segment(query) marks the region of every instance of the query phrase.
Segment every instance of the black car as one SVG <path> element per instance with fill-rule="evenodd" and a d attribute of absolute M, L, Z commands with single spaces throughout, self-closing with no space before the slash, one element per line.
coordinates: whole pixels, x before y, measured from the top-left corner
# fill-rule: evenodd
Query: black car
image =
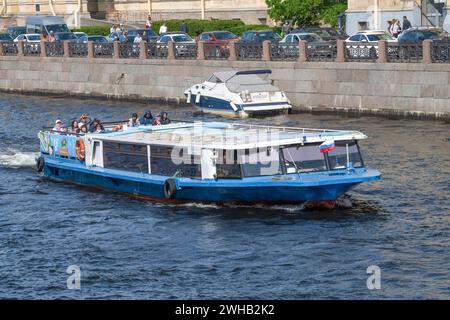
<path fill-rule="evenodd" d="M 408 43 L 421 42 L 425 40 L 436 40 L 441 38 L 438 30 L 432 29 L 409 29 L 404 31 L 399 35 L 398 40 L 399 43 Z"/>
<path fill-rule="evenodd" d="M 291 33 L 313 33 L 318 35 L 325 41 L 329 41 L 344 40 L 348 38 L 348 37 L 349 36 L 344 33 L 333 28 L 325 27 L 305 27 L 301 28 L 298 28 L 291 31 Z"/>
<path fill-rule="evenodd" d="M 0 33 L 0 41 L 3 42 L 12 42 L 13 40 L 13 38 L 7 33 Z"/>
<path fill-rule="evenodd" d="M 27 33 L 26 26 L 15 26 L 13 27 L 8 27 L 6 31 L 6 33 L 7 33 L 14 39 L 18 36 L 22 34 L 26 34 Z"/>
<path fill-rule="evenodd" d="M 142 36 L 142 40 L 148 42 L 157 40 L 159 36 L 151 29 L 131 29 L 127 31 L 127 34 L 128 38 L 132 37 L 133 39 L 135 38 L 137 34 L 140 34 Z M 144 34 L 145 32 L 146 36 L 144 38 Z"/>
<path fill-rule="evenodd" d="M 89 41 L 91 41 L 95 43 L 109 43 L 108 39 L 106 37 L 99 35 L 95 35 L 91 36 L 83 36 L 79 38 L 78 37 L 78 42 L 82 43 L 86 43 Z"/>
<path fill-rule="evenodd" d="M 261 43 L 264 41 L 268 40 L 272 42 L 278 42 L 282 39 L 281 38 L 278 34 L 271 30 L 260 30 L 256 31 L 250 31 L 244 32 L 239 42 L 240 43 Z"/>
<path fill-rule="evenodd" d="M 78 38 L 74 33 L 70 32 L 57 32 L 53 34 L 55 35 L 56 41 L 64 41 L 68 40 L 69 41 L 74 42 L 78 41 Z"/>

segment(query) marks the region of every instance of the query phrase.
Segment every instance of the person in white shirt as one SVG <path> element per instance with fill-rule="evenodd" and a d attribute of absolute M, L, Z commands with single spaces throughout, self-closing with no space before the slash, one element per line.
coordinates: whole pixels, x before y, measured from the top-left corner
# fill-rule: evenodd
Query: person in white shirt
<path fill-rule="evenodd" d="M 165 24 L 164 22 L 160 27 L 159 29 L 159 33 L 160 35 L 163 34 L 167 33 L 168 29 L 166 25 Z"/>
<path fill-rule="evenodd" d="M 112 33 L 116 31 L 116 29 L 115 25 L 112 25 L 110 29 L 110 33 Z"/>
<path fill-rule="evenodd" d="M 52 130 L 53 131 L 62 131 L 62 127 L 63 123 L 60 119 L 58 119 L 55 121 L 55 125 Z"/>
<path fill-rule="evenodd" d="M 140 43 L 142 40 L 142 38 L 140 34 L 138 33 L 135 37 L 133 42 L 136 43 Z"/>

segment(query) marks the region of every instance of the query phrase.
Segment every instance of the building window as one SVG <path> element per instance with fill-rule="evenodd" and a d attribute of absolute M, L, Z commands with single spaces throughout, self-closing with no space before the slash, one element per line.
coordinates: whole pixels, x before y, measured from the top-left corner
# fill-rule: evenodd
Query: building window
<path fill-rule="evenodd" d="M 145 145 L 130 144 L 124 143 L 111 142 L 103 141 L 103 152 L 104 168 L 114 169 L 142 173 L 148 173 L 148 159 L 147 146 Z"/>
<path fill-rule="evenodd" d="M 366 21 L 362 21 L 358 22 L 358 30 L 362 31 L 364 30 L 368 30 L 368 22 Z"/>
<path fill-rule="evenodd" d="M 40 4 L 35 4 L 35 8 L 36 12 L 40 12 L 41 11 L 40 8 Z"/>

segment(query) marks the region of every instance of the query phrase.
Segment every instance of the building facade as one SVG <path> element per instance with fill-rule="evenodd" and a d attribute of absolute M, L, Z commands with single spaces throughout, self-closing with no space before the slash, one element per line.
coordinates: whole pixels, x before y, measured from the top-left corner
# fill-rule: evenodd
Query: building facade
<path fill-rule="evenodd" d="M 403 15 L 408 17 L 413 26 L 417 26 L 440 27 L 450 32 L 450 4 L 450 0 L 348 0 L 348 9 L 346 12 L 346 32 L 350 35 L 362 30 L 373 30 L 377 29 L 388 30 L 388 22 L 395 18 L 402 20 Z"/>
<path fill-rule="evenodd" d="M 181 19 L 239 19 L 246 23 L 257 24 L 264 24 L 268 23 L 267 7 L 264 0 L 144 0 L 1 0 L 0 5 L 0 19 L 5 22 L 23 24 L 27 15 L 53 15 L 64 16 L 69 26 L 76 26 L 82 24 L 95 24 L 95 20 L 118 21 L 131 24 L 144 22 L 150 14 L 152 20 Z"/>

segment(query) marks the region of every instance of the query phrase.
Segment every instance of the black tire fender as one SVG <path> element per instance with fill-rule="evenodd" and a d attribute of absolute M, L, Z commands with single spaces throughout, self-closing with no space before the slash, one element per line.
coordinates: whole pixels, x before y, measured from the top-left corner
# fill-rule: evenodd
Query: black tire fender
<path fill-rule="evenodd" d="M 37 170 L 38 172 L 42 172 L 44 167 L 44 159 L 41 155 L 37 160 L 36 164 Z"/>
<path fill-rule="evenodd" d="M 177 189 L 176 184 L 174 179 L 170 178 L 164 181 L 164 195 L 166 199 L 173 199 L 176 197 Z"/>

